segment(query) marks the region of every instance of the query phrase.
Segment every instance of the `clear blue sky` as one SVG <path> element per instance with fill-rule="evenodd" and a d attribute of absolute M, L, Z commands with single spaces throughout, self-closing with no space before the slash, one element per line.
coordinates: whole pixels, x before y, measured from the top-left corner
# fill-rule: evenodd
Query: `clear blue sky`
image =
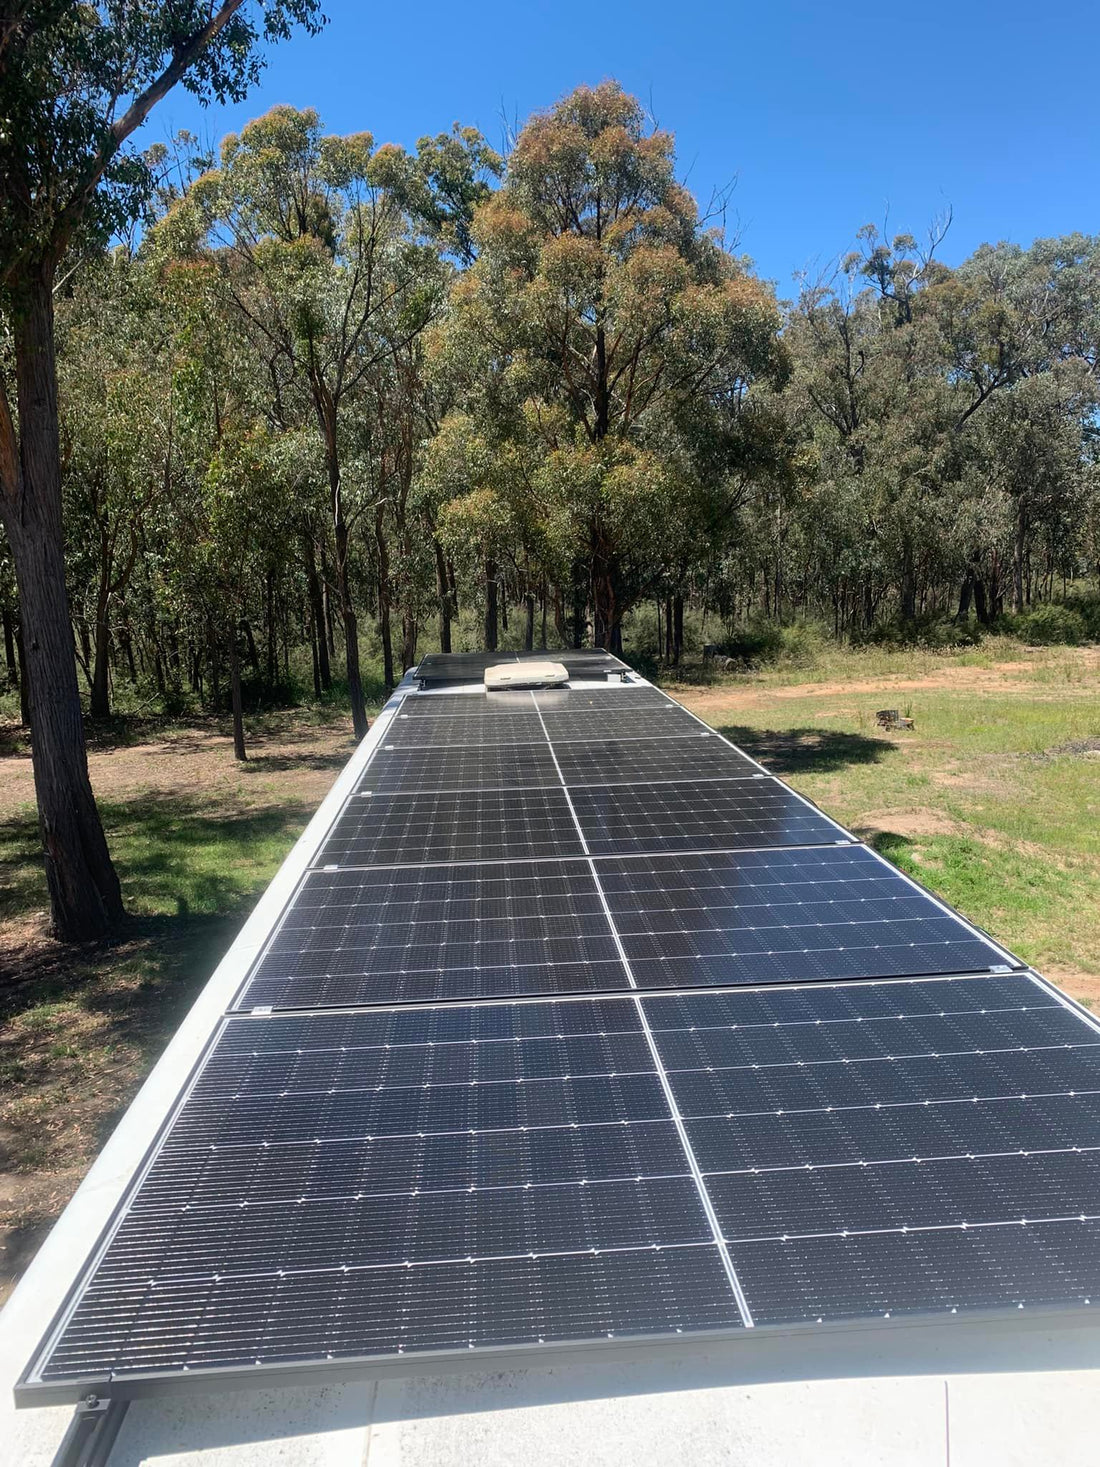
<path fill-rule="evenodd" d="M 329 131 L 371 130 L 376 139 L 406 144 L 458 121 L 478 126 L 495 145 L 502 139 L 502 117 L 523 119 L 580 83 L 614 77 L 649 104 L 660 122 L 676 134 L 680 175 L 702 201 L 736 177 L 729 221 L 739 229 L 741 247 L 787 296 L 795 269 L 817 269 L 848 248 L 859 225 L 889 215 L 891 230 L 922 231 L 931 217 L 951 205 L 955 219 L 941 255 L 953 263 L 984 241 L 1100 230 L 1100 108 L 1096 105 L 1100 10 L 1086 0 L 1037 5 L 1014 0 L 929 0 L 920 7 L 823 0 L 684 0 L 668 5 L 646 0 L 487 0 L 460 6 L 425 0 L 416 5 L 323 0 L 331 22 L 319 38 L 298 37 L 271 50 L 262 86 L 241 107 L 203 110 L 177 88 L 145 129 L 148 139 L 185 126 L 216 139 L 277 102 L 317 106 Z"/>

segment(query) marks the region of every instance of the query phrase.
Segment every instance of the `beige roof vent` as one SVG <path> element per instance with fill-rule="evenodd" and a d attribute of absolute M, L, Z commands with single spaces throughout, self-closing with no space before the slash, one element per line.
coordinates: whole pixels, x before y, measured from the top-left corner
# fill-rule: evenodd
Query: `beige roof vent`
<path fill-rule="evenodd" d="M 502 664 L 487 668 L 484 674 L 484 684 L 487 691 L 521 688 L 534 688 L 559 686 L 567 682 L 568 674 L 565 666 L 557 662 L 528 660 L 520 662 Z"/>

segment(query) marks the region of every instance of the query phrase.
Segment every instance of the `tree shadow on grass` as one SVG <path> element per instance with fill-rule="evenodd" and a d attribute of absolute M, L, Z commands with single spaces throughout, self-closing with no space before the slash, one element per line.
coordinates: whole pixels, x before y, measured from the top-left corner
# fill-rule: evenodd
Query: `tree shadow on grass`
<path fill-rule="evenodd" d="M 895 750 L 895 745 L 887 740 L 844 731 L 811 727 L 779 730 L 766 730 L 745 726 L 723 726 L 718 731 L 778 776 L 831 772 L 856 764 L 876 763 Z"/>
<path fill-rule="evenodd" d="M 121 963 L 154 985 L 202 982 L 311 814 L 312 804 L 293 801 L 259 809 L 210 810 L 210 799 L 199 794 L 152 792 L 127 801 L 101 804 L 104 823 L 131 916 L 114 942 L 64 945 L 45 934 L 46 890 L 36 821 L 32 815 L 0 822 L 0 919 L 10 926 L 0 934 L 0 1018 L 28 1005 L 70 998 L 102 970 L 115 971 Z"/>
<path fill-rule="evenodd" d="M 270 772 L 291 772 L 296 770 L 325 771 L 339 771 L 346 765 L 350 756 L 350 749 L 318 754 L 254 754 L 250 752 L 244 767 L 245 771 Z"/>

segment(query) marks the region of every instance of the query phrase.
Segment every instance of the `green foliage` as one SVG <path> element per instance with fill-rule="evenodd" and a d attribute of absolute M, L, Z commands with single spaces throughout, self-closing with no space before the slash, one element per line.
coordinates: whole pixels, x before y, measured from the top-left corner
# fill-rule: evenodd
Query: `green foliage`
<path fill-rule="evenodd" d="M 155 184 L 147 161 L 124 144 L 160 96 L 178 81 L 203 101 L 241 101 L 257 80 L 262 64 L 259 42 L 285 39 L 296 24 L 316 32 L 323 22 L 316 0 L 268 0 L 228 7 L 219 17 L 204 0 L 179 0 L 172 4 L 57 4 L 50 0 L 29 0 L 5 18 L 0 67 L 0 283 L 18 294 L 20 273 L 30 260 L 57 259 L 79 226 L 90 238 L 104 240 L 130 220 L 150 199 Z"/>
<path fill-rule="evenodd" d="M 1056 645 L 1078 645 L 1090 639 L 1090 631 L 1085 617 L 1069 606 L 1048 603 L 1037 606 L 1023 615 L 1005 618 L 1006 629 L 1013 635 L 1028 643 L 1045 646 Z"/>

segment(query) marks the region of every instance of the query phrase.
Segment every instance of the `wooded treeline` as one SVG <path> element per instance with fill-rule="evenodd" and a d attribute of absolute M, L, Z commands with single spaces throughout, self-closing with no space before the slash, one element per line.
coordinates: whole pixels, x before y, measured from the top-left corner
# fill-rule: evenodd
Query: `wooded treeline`
<path fill-rule="evenodd" d="M 176 157 L 157 152 L 161 188 L 138 239 L 77 257 L 55 293 L 68 582 L 79 658 L 93 716 L 107 716 L 120 678 L 173 703 L 188 696 L 241 708 L 241 675 L 277 689 L 297 648 L 309 647 L 316 693 L 345 681 L 357 732 L 367 726 L 359 658 L 365 631 L 376 636 L 387 685 L 427 647 L 451 648 L 459 609 L 476 608 L 480 643 L 622 646 L 622 621 L 640 602 L 657 603 L 663 654 L 679 657 L 685 600 L 714 614 L 712 640 L 747 618 L 822 617 L 843 635 L 926 616 L 993 618 L 1053 596 L 1100 560 L 1095 438 L 1100 362 L 1100 240 L 1085 236 L 982 248 L 955 270 L 935 258 L 940 228 L 924 243 L 866 228 L 841 266 L 784 305 L 701 216 L 675 174 L 672 136 L 649 127 L 640 105 L 612 83 L 579 91 L 528 123 L 503 159 L 472 128 L 422 140 L 414 154 L 360 135 L 327 137 L 316 114 L 278 107 L 223 143 L 217 165 L 202 168 L 185 138 Z M 8 675 L 18 681 L 20 616 L 7 563 L 0 584 Z"/>

